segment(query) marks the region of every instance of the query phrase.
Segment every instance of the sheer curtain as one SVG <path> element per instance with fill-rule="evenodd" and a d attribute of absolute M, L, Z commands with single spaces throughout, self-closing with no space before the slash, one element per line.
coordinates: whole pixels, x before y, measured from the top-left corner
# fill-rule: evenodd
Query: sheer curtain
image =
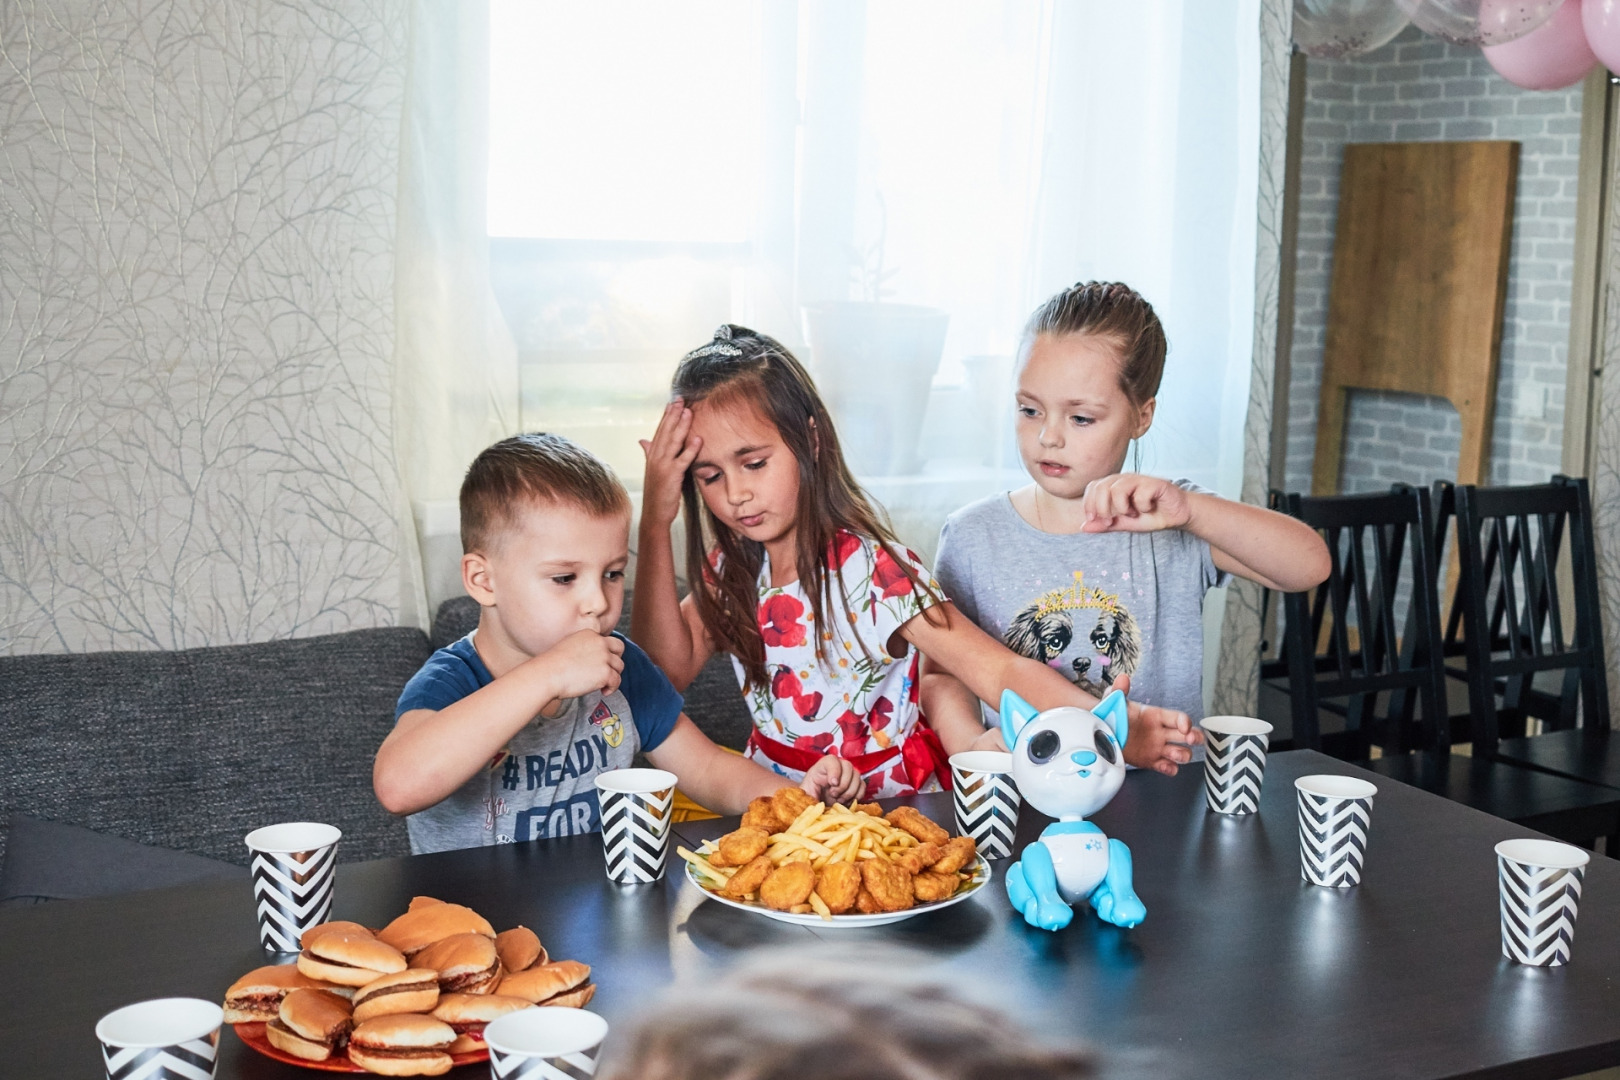
<path fill-rule="evenodd" d="M 396 247 L 395 442 L 403 486 L 410 503 L 404 535 L 417 541 L 416 586 L 428 621 L 438 602 L 460 594 L 457 495 L 466 466 L 481 448 L 520 429 L 517 352 L 490 285 L 487 221 L 489 25 L 488 0 L 415 0 L 411 7 L 411 35 L 401 147 Z"/>
<path fill-rule="evenodd" d="M 943 516 L 974 497 L 1027 482 L 1010 447 L 1010 371 L 1020 328 L 1035 304 L 1077 279 L 1126 280 L 1156 304 L 1172 344 L 1157 422 L 1141 446 L 1141 468 L 1239 494 L 1253 318 L 1260 0 L 1215 5 L 1176 0 L 1122 4 L 1088 0 L 719 1 L 698 6 L 607 0 L 592 4 L 492 0 L 489 213 L 494 288 L 515 335 L 522 372 L 522 422 L 574 435 L 639 484 L 639 438 L 650 432 L 677 358 L 727 320 L 755 326 L 780 338 L 808 362 L 834 411 L 859 476 L 887 506 L 904 538 L 930 558 Z"/>

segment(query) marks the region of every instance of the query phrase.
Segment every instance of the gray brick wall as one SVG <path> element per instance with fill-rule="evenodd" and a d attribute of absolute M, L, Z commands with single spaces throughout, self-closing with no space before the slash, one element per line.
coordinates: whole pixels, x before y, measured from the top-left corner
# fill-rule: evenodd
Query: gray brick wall
<path fill-rule="evenodd" d="M 1489 480 L 1501 484 L 1538 482 L 1558 470 L 1560 461 L 1574 238 L 1581 88 L 1538 93 L 1518 89 L 1495 74 L 1478 50 L 1449 45 L 1410 28 L 1393 42 L 1368 56 L 1339 61 L 1309 59 L 1302 149 L 1300 219 L 1286 473 L 1288 490 L 1310 490 L 1340 167 L 1345 143 L 1441 140 L 1510 139 L 1522 143 Z M 1448 402 L 1413 395 L 1361 393 L 1351 395 L 1341 487 L 1350 492 L 1383 489 L 1396 480 L 1418 483 L 1456 476 L 1461 422 Z"/>

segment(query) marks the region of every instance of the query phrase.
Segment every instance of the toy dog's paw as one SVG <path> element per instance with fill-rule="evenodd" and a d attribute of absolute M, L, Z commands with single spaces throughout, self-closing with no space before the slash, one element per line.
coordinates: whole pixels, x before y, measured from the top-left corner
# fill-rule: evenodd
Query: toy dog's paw
<path fill-rule="evenodd" d="M 1145 920 L 1146 914 L 1145 906 L 1135 894 L 1128 892 L 1119 896 L 1104 886 L 1099 888 L 1092 898 L 1092 905 L 1099 918 L 1108 923 L 1127 929 L 1135 927 Z"/>
<path fill-rule="evenodd" d="M 1032 890 L 1025 876 L 1021 863 L 1015 863 L 1007 873 L 1006 884 L 1009 900 L 1030 925 L 1049 931 L 1059 930 L 1067 926 L 1073 919 L 1073 908 L 1055 896 L 1044 900 Z"/>

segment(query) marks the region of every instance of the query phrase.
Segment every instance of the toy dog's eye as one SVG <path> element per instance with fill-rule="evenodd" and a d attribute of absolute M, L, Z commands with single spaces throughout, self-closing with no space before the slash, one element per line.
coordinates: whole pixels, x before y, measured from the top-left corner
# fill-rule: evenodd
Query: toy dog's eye
<path fill-rule="evenodd" d="M 1029 759 L 1036 764 L 1045 764 L 1056 756 L 1061 748 L 1061 739 L 1056 731 L 1048 729 L 1040 732 L 1031 739 L 1026 750 Z"/>
<path fill-rule="evenodd" d="M 1116 752 L 1113 741 L 1105 732 L 1097 730 L 1094 739 L 1097 753 L 1110 764 L 1116 764 Z"/>

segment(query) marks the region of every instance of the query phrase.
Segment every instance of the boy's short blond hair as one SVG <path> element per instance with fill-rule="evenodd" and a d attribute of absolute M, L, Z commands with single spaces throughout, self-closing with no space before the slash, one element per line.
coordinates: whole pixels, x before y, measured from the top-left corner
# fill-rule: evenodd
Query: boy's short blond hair
<path fill-rule="evenodd" d="M 501 440 L 480 453 L 468 469 L 460 490 L 460 531 L 464 553 L 486 551 L 500 530 L 509 525 L 520 508 L 547 503 L 576 508 L 598 518 L 630 513 L 629 494 L 606 463 L 566 437 L 545 433 L 528 433 Z"/>

